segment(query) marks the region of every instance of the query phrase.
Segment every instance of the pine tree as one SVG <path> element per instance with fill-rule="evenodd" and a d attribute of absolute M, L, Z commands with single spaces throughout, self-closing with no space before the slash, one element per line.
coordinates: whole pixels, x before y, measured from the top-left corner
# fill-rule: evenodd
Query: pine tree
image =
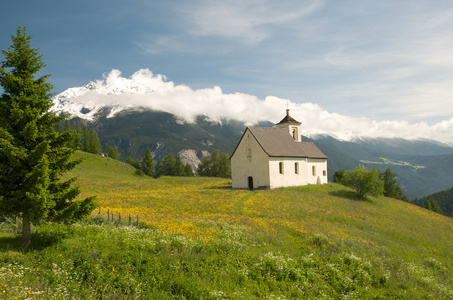
<path fill-rule="evenodd" d="M 176 174 L 176 161 L 174 157 L 173 153 L 171 153 L 163 157 L 163 168 L 164 170 L 163 175 L 171 176 L 175 176 Z"/>
<path fill-rule="evenodd" d="M 130 156 L 126 159 L 126 163 L 127 163 L 131 165 L 135 168 L 138 169 L 140 168 L 140 164 L 139 161 L 135 160 Z"/>
<path fill-rule="evenodd" d="M 443 211 L 436 200 L 432 198 L 430 199 L 428 199 L 425 204 L 425 208 L 427 209 L 438 213 L 441 214 L 443 213 Z"/>
<path fill-rule="evenodd" d="M 17 35 L 11 37 L 12 44 L 7 51 L 1 51 L 5 57 L 0 66 L 0 84 L 4 91 L 0 98 L 0 211 L 7 215 L 21 215 L 23 219 L 23 227 L 22 238 L 24 244 L 31 244 L 31 231 L 30 222 L 36 222 L 44 220 L 67 222 L 78 219 L 90 213 L 95 207 L 94 199 L 90 197 L 79 201 L 74 200 L 80 192 L 79 188 L 73 187 L 74 178 L 65 181 L 61 181 L 61 175 L 75 167 L 79 161 L 70 161 L 75 150 L 64 146 L 73 138 L 71 132 L 59 132 L 54 130 L 54 125 L 58 124 L 64 120 L 64 116 L 58 117 L 50 110 L 53 104 L 52 99 L 52 85 L 46 82 L 49 74 L 36 78 L 36 74 L 45 66 L 37 50 L 30 46 L 31 37 L 26 35 L 26 28 L 19 26 L 17 30 Z"/>
<path fill-rule="evenodd" d="M 188 162 L 184 167 L 184 174 L 183 176 L 189 177 L 193 177 L 194 175 L 192 167 Z"/>
<path fill-rule="evenodd" d="M 397 174 L 393 173 L 389 167 L 384 173 L 381 173 L 381 177 L 384 182 L 384 196 L 389 197 L 396 199 L 403 200 L 407 201 L 407 198 L 403 193 L 400 187 L 399 188 L 399 183 L 396 179 Z"/>
<path fill-rule="evenodd" d="M 156 178 L 158 178 L 164 175 L 165 171 L 164 165 L 162 160 L 159 156 L 157 163 L 156 164 L 154 176 Z"/>
<path fill-rule="evenodd" d="M 109 157 L 113 159 L 118 159 L 120 156 L 120 154 L 118 150 L 117 146 L 109 146 L 107 147 L 107 151 L 108 157 Z"/>
<path fill-rule="evenodd" d="M 429 210 L 433 210 L 431 199 L 428 199 L 425 204 L 425 208 Z"/>
<path fill-rule="evenodd" d="M 89 141 L 88 152 L 94 154 L 100 154 L 102 150 L 101 143 L 97 133 L 94 129 L 91 129 L 89 132 L 88 137 Z"/>
<path fill-rule="evenodd" d="M 150 176 L 154 176 L 154 162 L 153 157 L 149 148 L 146 148 L 145 154 L 141 163 L 141 168 L 146 175 Z"/>
<path fill-rule="evenodd" d="M 85 152 L 89 152 L 90 148 L 90 135 L 87 127 L 84 125 L 81 132 L 81 141 L 82 145 L 81 150 Z"/>
<path fill-rule="evenodd" d="M 178 176 L 184 176 L 184 165 L 181 160 L 180 156 L 178 156 L 175 163 L 175 170 L 173 175 Z"/>
<path fill-rule="evenodd" d="M 80 128 L 79 124 L 76 124 L 76 126 L 74 130 L 74 135 L 72 141 L 72 148 L 76 149 L 74 150 L 78 150 L 82 149 L 82 141 L 81 136 L 82 132 Z"/>

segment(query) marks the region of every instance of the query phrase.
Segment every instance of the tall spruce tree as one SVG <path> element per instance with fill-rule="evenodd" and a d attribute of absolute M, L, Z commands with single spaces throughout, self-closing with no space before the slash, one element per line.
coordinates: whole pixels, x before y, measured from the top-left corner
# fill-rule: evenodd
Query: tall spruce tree
<path fill-rule="evenodd" d="M 401 200 L 408 201 L 406 196 L 403 193 L 396 178 L 397 174 L 392 172 L 390 168 L 387 168 L 385 172 L 381 173 L 381 177 L 384 182 L 384 196 L 393 198 Z"/>
<path fill-rule="evenodd" d="M 95 207 L 94 198 L 90 197 L 79 201 L 74 200 L 80 192 L 79 188 L 71 186 L 75 178 L 64 181 L 61 180 L 61 175 L 75 167 L 80 161 L 70 161 L 74 150 L 65 146 L 73 139 L 72 132 L 61 132 L 54 130 L 54 125 L 62 122 L 65 116 L 57 116 L 50 110 L 53 104 L 52 99 L 52 85 L 46 82 L 49 74 L 36 78 L 36 74 L 45 66 L 37 50 L 30 46 L 31 37 L 26 35 L 26 28 L 18 26 L 17 35 L 11 37 L 12 44 L 7 51 L 1 51 L 5 58 L 0 65 L 0 84 L 4 91 L 0 98 L 0 213 L 8 215 L 21 215 L 23 222 L 22 241 L 28 245 L 31 241 L 31 231 L 30 222 L 49 220 L 68 222 L 78 219 L 90 213 Z"/>
<path fill-rule="evenodd" d="M 156 178 L 158 178 L 164 175 L 165 175 L 165 167 L 163 161 L 161 157 L 159 157 L 157 162 L 156 164 L 154 176 Z"/>
<path fill-rule="evenodd" d="M 164 170 L 163 175 L 172 176 L 176 176 L 177 174 L 176 165 L 176 161 L 172 152 L 163 157 L 163 164 Z"/>
<path fill-rule="evenodd" d="M 146 148 L 145 154 L 142 160 L 141 164 L 141 168 L 146 175 L 150 176 L 154 176 L 154 162 L 153 157 L 149 148 Z"/>

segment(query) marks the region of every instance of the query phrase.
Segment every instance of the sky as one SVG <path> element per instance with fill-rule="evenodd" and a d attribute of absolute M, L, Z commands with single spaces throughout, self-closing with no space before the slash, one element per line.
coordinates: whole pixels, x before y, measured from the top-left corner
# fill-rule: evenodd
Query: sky
<path fill-rule="evenodd" d="M 6 50 L 19 25 L 26 26 L 32 47 L 38 48 L 47 66 L 42 72 L 53 75 L 49 78 L 57 94 L 71 87 L 83 86 L 89 81 L 105 81 L 114 74 L 118 77 L 132 79 L 136 73 L 146 73 L 151 78 L 161 75 L 161 81 L 187 90 L 187 104 L 178 102 L 179 107 L 190 107 L 194 97 L 204 91 L 215 91 L 205 98 L 218 97 L 219 109 L 225 111 L 234 105 L 242 105 L 249 115 L 253 111 L 267 117 L 258 107 L 273 102 L 283 107 L 268 116 L 274 123 L 283 117 L 287 104 L 291 110 L 291 115 L 310 130 L 374 136 L 433 139 L 445 142 L 453 142 L 453 31 L 453 2 L 441 0 L 373 0 L 279 0 L 225 0 L 221 1 L 199 0 L 172 1 L 132 0 L 89 1 L 21 0 L 10 1 L 0 0 L 0 50 Z M 235 108 L 235 114 L 244 112 Z"/>

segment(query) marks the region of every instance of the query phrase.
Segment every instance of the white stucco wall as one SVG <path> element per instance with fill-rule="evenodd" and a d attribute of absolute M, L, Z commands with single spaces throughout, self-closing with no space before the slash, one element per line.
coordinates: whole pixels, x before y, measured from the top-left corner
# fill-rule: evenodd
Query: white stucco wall
<path fill-rule="evenodd" d="M 235 152 L 231 158 L 232 188 L 248 188 L 248 180 L 249 176 L 253 177 L 253 186 L 255 189 L 261 187 L 270 187 L 269 178 L 269 168 L 268 157 L 267 155 L 255 139 L 248 129 L 247 129 Z"/>
<path fill-rule="evenodd" d="M 307 158 L 275 157 L 271 157 L 269 162 L 270 184 L 270 188 L 307 185 L 307 174 L 306 170 L 307 166 Z M 280 163 L 284 164 L 283 165 L 283 174 L 280 173 Z M 295 172 L 295 164 L 298 163 L 298 173 Z"/>
<path fill-rule="evenodd" d="M 328 182 L 327 175 L 327 159 L 321 159 L 309 158 L 307 162 L 307 172 L 308 184 L 319 184 L 319 183 L 323 184 Z M 313 174 L 313 167 L 315 167 L 315 174 Z"/>

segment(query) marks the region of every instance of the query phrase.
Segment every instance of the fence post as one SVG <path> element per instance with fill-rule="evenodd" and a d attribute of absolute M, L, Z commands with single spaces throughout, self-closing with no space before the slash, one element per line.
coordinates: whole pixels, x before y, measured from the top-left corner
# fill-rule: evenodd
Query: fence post
<path fill-rule="evenodd" d="M 101 207 L 99 207 L 99 211 L 98 213 L 100 216 L 101 212 Z"/>
<path fill-rule="evenodd" d="M 129 213 L 129 226 L 131 226 L 131 215 Z"/>
<path fill-rule="evenodd" d="M 107 213 L 108 219 L 108 225 L 110 222 L 110 217 L 109 208 Z"/>
<path fill-rule="evenodd" d="M 18 230 L 19 226 L 19 218 L 16 214 L 16 234 L 18 234 L 19 228 Z"/>
<path fill-rule="evenodd" d="M 119 227 L 121 223 L 121 215 L 119 212 L 118 226 Z"/>
<path fill-rule="evenodd" d="M 138 229 L 139 227 L 139 217 L 137 214 L 137 224 L 136 225 Z"/>

